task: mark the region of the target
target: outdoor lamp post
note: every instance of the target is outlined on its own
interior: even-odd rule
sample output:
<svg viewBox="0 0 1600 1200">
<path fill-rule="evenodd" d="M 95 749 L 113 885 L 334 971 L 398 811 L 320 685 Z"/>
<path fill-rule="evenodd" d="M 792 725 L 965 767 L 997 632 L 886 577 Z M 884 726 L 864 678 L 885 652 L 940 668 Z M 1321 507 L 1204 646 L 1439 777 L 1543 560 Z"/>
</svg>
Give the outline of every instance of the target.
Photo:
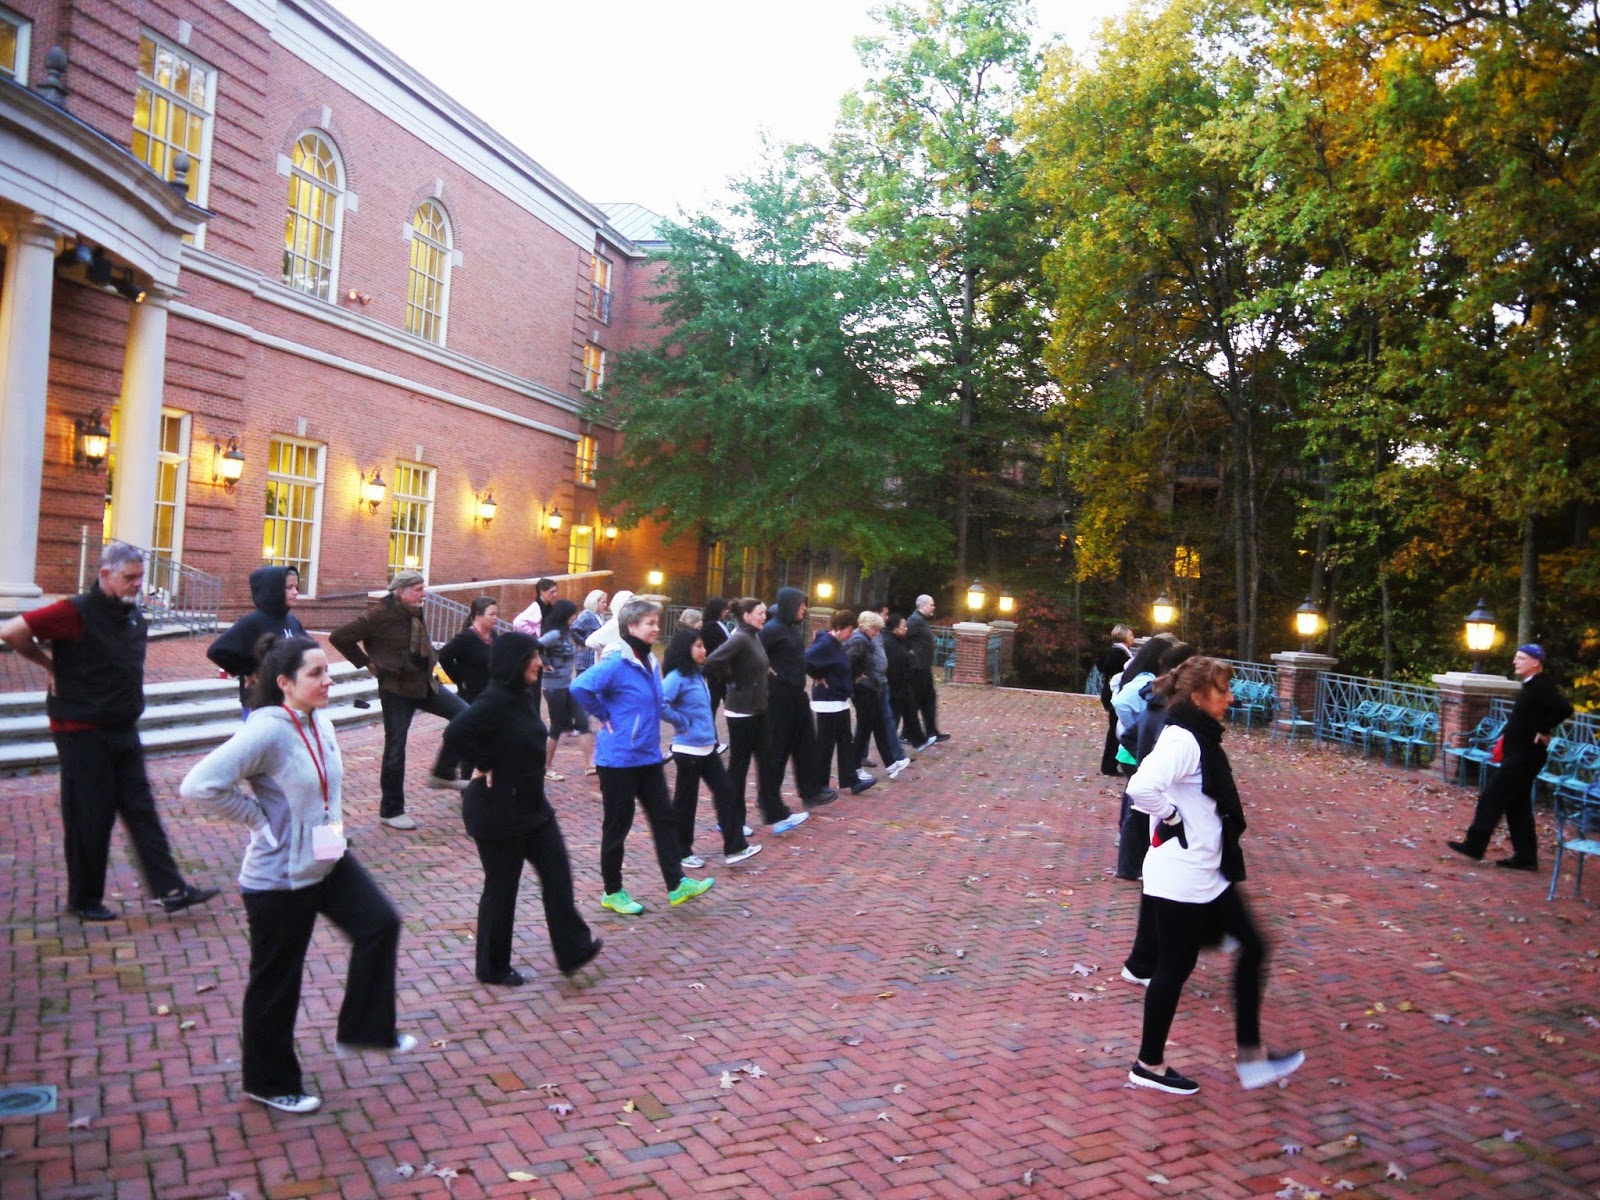
<svg viewBox="0 0 1600 1200">
<path fill-rule="evenodd" d="M 647 584 L 653 589 L 658 589 L 664 584 L 665 576 L 663 571 L 658 566 L 651 569 L 647 572 Z"/>
<path fill-rule="evenodd" d="M 1308 653 L 1312 650 L 1311 643 L 1322 632 L 1322 620 L 1320 612 L 1309 595 L 1303 604 L 1295 611 L 1294 620 L 1295 631 L 1302 640 L 1301 652 Z"/>
<path fill-rule="evenodd" d="M 1495 617 L 1487 607 L 1484 599 L 1480 598 L 1475 608 L 1465 617 L 1465 635 L 1468 651 L 1471 656 L 1473 673 L 1482 673 L 1482 662 L 1487 653 L 1492 649 L 1497 631 Z"/>
<path fill-rule="evenodd" d="M 997 602 L 997 609 L 1003 616 L 1010 617 L 1015 608 L 1015 600 L 1008 590 L 1003 588 Z"/>
<path fill-rule="evenodd" d="M 819 602 L 825 603 L 831 600 L 833 596 L 834 590 L 833 584 L 827 580 L 820 580 L 815 585 L 814 591 Z"/>
<path fill-rule="evenodd" d="M 1152 616 L 1154 625 L 1159 629 L 1172 625 L 1177 615 L 1176 607 L 1163 590 L 1163 592 L 1152 605 Z"/>
<path fill-rule="evenodd" d="M 967 607 L 971 613 L 976 614 L 982 610 L 986 597 L 986 589 L 980 580 L 974 579 L 967 589 L 966 598 Z"/>
</svg>

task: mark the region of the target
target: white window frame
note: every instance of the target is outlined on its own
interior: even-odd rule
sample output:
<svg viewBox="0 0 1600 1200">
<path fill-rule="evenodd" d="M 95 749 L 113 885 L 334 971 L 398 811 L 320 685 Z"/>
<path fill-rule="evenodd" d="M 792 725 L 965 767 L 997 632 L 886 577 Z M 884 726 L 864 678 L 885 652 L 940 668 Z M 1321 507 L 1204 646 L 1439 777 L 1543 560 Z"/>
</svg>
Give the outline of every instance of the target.
<svg viewBox="0 0 1600 1200">
<path fill-rule="evenodd" d="M 572 526 L 569 541 L 567 571 L 568 575 L 586 573 L 594 570 L 595 540 L 595 531 L 593 525 L 581 524 Z"/>
<path fill-rule="evenodd" d="M 7 76 L 20 86 L 28 86 L 28 69 L 31 47 L 31 21 L 7 8 L 0 6 L 0 21 L 12 27 L 15 32 L 16 52 L 14 70 L 8 72 L 4 68 L 0 68 L 0 76 Z"/>
<path fill-rule="evenodd" d="M 179 421 L 178 451 L 172 452 L 159 448 L 157 456 L 158 483 L 151 537 L 151 548 L 158 553 L 163 552 L 156 542 L 155 525 L 162 504 L 159 486 L 159 472 L 168 466 L 175 470 L 174 497 L 172 505 L 172 545 L 164 552 L 175 562 L 182 562 L 186 499 L 189 475 L 192 427 L 191 414 L 164 406 L 161 412 L 162 434 L 159 445 L 164 447 L 166 423 L 172 420 Z"/>
<path fill-rule="evenodd" d="M 161 84 L 152 76 L 146 76 L 136 68 L 136 90 L 135 113 L 137 113 L 137 91 L 150 91 L 152 98 L 152 112 L 157 98 L 201 120 L 201 148 L 191 152 L 187 146 L 177 146 L 168 139 L 166 130 L 142 129 L 134 122 L 132 127 L 135 133 L 142 133 L 148 140 L 166 147 L 166 170 L 157 172 L 170 181 L 173 177 L 173 164 L 179 152 L 191 158 L 190 195 L 195 204 L 205 206 L 208 197 L 218 77 L 217 70 L 185 48 L 162 37 L 148 29 L 141 29 L 141 41 L 149 41 L 158 55 L 165 52 L 188 63 L 191 69 L 203 70 L 206 74 L 204 108 L 197 108 L 195 101 Z M 203 246 L 204 230 L 203 225 L 194 236 L 194 245 Z M 150 166 L 147 154 L 141 159 Z"/>
<path fill-rule="evenodd" d="M 406 330 L 413 336 L 442 347 L 446 344 L 451 270 L 453 263 L 453 225 L 447 211 L 437 199 L 429 198 L 420 203 L 414 213 L 409 227 L 410 253 L 406 315 Z M 442 242 L 426 236 L 418 226 L 424 210 L 430 208 L 437 213 L 443 234 Z M 431 310 L 418 302 L 418 278 L 436 282 L 436 309 Z M 418 265 L 418 255 L 430 253 L 438 265 L 438 275 L 434 276 Z M 437 337 L 430 337 L 417 326 L 430 317 L 436 323 Z"/>
<path fill-rule="evenodd" d="M 583 391 L 597 393 L 604 387 L 606 350 L 595 342 L 587 341 L 584 346 L 583 369 L 584 374 Z M 592 350 L 596 357 L 596 364 L 592 369 L 590 363 L 590 354 Z"/>
<path fill-rule="evenodd" d="M 417 570 L 428 575 L 431 552 L 437 469 L 421 463 L 402 460 L 394 464 L 390 497 L 391 511 L 386 556 L 390 579 L 400 570 Z M 397 543 L 403 547 L 408 539 L 420 538 L 420 552 L 415 563 L 405 563 L 403 549 L 401 562 L 393 562 Z M 400 528 L 402 514 L 408 513 L 414 506 L 422 509 L 422 530 Z M 405 490 L 403 485 L 406 479 L 420 477 L 423 486 L 419 489 Z"/>
<path fill-rule="evenodd" d="M 575 481 L 578 485 L 593 488 L 597 486 L 595 482 L 595 471 L 598 465 L 598 441 L 591 435 L 584 434 L 579 436 L 575 449 Z"/>
<path fill-rule="evenodd" d="M 284 285 L 297 292 L 328 303 L 338 303 L 338 280 L 342 242 L 342 226 L 347 194 L 345 166 L 337 144 L 325 129 L 313 127 L 304 130 L 298 135 L 287 159 L 291 194 L 286 200 L 286 214 L 290 217 L 283 254 L 293 257 L 293 245 L 300 239 L 289 237 L 301 221 L 314 223 L 309 213 L 303 215 L 296 204 L 290 203 L 296 180 L 300 186 L 325 190 L 331 194 L 333 205 L 326 295 L 321 294 L 321 288 L 300 286 L 295 283 L 293 272 L 286 269 L 281 279 Z M 328 150 L 336 176 L 334 184 L 330 186 L 294 162 L 294 154 L 306 137 L 316 137 Z M 315 260 L 302 258 L 308 265 Z"/>
<path fill-rule="evenodd" d="M 303 438 L 274 434 L 269 438 L 267 484 L 268 491 L 274 483 L 312 488 L 313 496 L 309 555 L 301 572 L 301 595 L 314 599 L 317 586 L 328 449 L 327 444 Z M 272 462 L 278 445 L 316 450 L 316 472 L 314 476 L 296 476 L 272 470 Z M 281 517 L 266 513 L 264 504 L 263 515 L 263 561 L 269 564 L 298 566 L 301 561 L 268 555 L 269 546 L 266 542 L 267 523 L 275 521 L 300 521 L 300 518 Z"/>
<path fill-rule="evenodd" d="M 610 325 L 612 316 L 612 305 L 614 298 L 611 288 L 613 265 L 610 260 L 598 252 L 593 252 L 591 258 L 591 290 L 590 315 L 603 324 Z"/>
</svg>

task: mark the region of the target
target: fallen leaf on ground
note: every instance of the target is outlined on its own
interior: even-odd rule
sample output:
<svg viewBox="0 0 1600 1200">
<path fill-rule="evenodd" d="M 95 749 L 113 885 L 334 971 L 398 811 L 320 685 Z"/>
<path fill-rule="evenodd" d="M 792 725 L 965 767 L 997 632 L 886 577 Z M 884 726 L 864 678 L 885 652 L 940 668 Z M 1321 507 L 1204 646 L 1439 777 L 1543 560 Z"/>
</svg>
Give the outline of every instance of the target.
<svg viewBox="0 0 1600 1200">
<path fill-rule="evenodd" d="M 564 1117 L 569 1115 L 575 1110 L 572 1104 L 564 1102 L 555 1102 L 547 1105 L 547 1110 L 558 1117 Z"/>
<path fill-rule="evenodd" d="M 430 1047 L 436 1049 L 443 1049 L 448 1045 L 448 1041 L 445 1039 L 435 1039 L 430 1042 Z"/>
<path fill-rule="evenodd" d="M 217 984 L 209 982 L 199 984 L 196 988 L 197 994 L 207 992 L 215 989 Z"/>
<path fill-rule="evenodd" d="M 636 1109 L 635 1101 L 631 1100 L 626 1101 L 622 1107 L 624 1112 L 629 1113 L 633 1113 Z"/>
<path fill-rule="evenodd" d="M 732 1072 L 725 1070 L 721 1073 L 720 1082 L 720 1087 L 724 1089 L 732 1089 L 735 1085 L 736 1080 Z"/>
<path fill-rule="evenodd" d="M 693 982 L 687 985 L 691 990 L 705 990 L 706 986 L 704 983 L 698 982 Z"/>
<path fill-rule="evenodd" d="M 165 1004 L 161 1004 L 155 1009 L 156 1015 L 163 1016 L 170 1015 L 172 1010 L 170 1006 Z"/>
<path fill-rule="evenodd" d="M 1521 1139 L 1523 1133 L 1519 1130 L 1506 1129 L 1502 1135 L 1503 1140 L 1507 1142 L 1515 1142 Z"/>
<path fill-rule="evenodd" d="M 882 1111 L 877 1114 L 874 1120 L 887 1122 L 891 1121 L 891 1117 L 888 1111 Z"/>
<path fill-rule="evenodd" d="M 91 1121 L 90 1117 L 85 1116 L 70 1121 L 67 1127 L 69 1130 L 90 1128 Z"/>
<path fill-rule="evenodd" d="M 892 1090 L 893 1094 L 902 1094 L 906 1089 L 906 1085 L 903 1083 L 895 1084 Z"/>
<path fill-rule="evenodd" d="M 185 1020 L 180 1022 L 179 1027 L 180 1031 L 186 1031 L 192 1029 L 196 1026 L 196 1022 L 193 1020 Z"/>
<path fill-rule="evenodd" d="M 1405 1181 L 1408 1175 L 1396 1164 L 1392 1162 L 1388 1164 L 1385 1179 L 1391 1179 L 1399 1181 Z"/>
<path fill-rule="evenodd" d="M 1098 966 L 1087 966 L 1080 962 L 1075 962 L 1069 970 L 1069 974 L 1084 976 L 1086 977 L 1093 974 L 1098 970 Z"/>
<path fill-rule="evenodd" d="M 895 993 L 891 990 L 878 993 L 876 998 L 883 999 L 892 998 Z"/>
<path fill-rule="evenodd" d="M 516 1170 L 508 1173 L 508 1179 L 512 1181 L 521 1182 L 532 1182 L 537 1180 L 537 1175 L 526 1171 Z"/>
<path fill-rule="evenodd" d="M 843 1037 L 841 1040 L 845 1045 L 854 1047 L 863 1044 L 863 1039 L 859 1036 L 852 1036 Z"/>
<path fill-rule="evenodd" d="M 908 1155 L 900 1155 L 898 1156 L 892 1156 L 891 1162 L 892 1161 L 897 1164 L 902 1164 L 909 1161 L 914 1156 Z"/>
<path fill-rule="evenodd" d="M 407 1162 L 400 1162 L 395 1169 L 395 1172 L 398 1177 L 405 1179 L 411 1178 L 416 1173 L 416 1168 Z"/>
<path fill-rule="evenodd" d="M 1301 1154 L 1304 1150 L 1304 1146 L 1300 1144 L 1289 1142 L 1281 1144 L 1281 1153 L 1287 1156 L 1293 1156 Z"/>
<path fill-rule="evenodd" d="M 1158 1184 L 1168 1184 L 1170 1181 L 1165 1175 L 1158 1172 L 1146 1176 L 1146 1181 Z"/>
<path fill-rule="evenodd" d="M 1025 1186 L 1032 1186 L 1034 1175 L 1034 1170 L 1030 1168 L 1023 1173 L 1022 1181 Z"/>
<path fill-rule="evenodd" d="M 746 1075 L 752 1078 L 766 1077 L 768 1073 L 755 1063 L 751 1062 L 746 1064 L 742 1069 Z"/>
</svg>

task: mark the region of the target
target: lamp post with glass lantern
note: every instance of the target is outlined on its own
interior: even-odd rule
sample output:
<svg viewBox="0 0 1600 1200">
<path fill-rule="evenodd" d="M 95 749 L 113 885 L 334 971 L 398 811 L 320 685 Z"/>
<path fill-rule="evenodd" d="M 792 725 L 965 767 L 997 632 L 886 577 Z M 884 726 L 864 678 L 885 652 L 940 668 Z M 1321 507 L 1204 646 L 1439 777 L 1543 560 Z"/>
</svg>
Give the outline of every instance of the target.
<svg viewBox="0 0 1600 1200">
<path fill-rule="evenodd" d="M 1493 647 L 1497 630 L 1495 617 L 1487 607 L 1485 599 L 1480 598 L 1475 608 L 1466 616 L 1464 624 L 1466 644 L 1472 660 L 1472 673 L 1481 675 L 1483 660 Z"/>
<path fill-rule="evenodd" d="M 1309 595 L 1303 604 L 1294 612 L 1294 627 L 1297 634 L 1302 640 L 1301 653 L 1310 653 L 1312 649 L 1312 641 L 1322 633 L 1323 623 L 1321 613 Z"/>
</svg>

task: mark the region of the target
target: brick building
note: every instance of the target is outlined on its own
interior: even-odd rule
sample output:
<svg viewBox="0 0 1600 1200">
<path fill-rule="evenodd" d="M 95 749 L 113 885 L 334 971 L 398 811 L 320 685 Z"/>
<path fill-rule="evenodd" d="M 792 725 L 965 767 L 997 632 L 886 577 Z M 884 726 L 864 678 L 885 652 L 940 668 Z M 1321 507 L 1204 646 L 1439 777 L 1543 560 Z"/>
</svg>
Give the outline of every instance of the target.
<svg viewBox="0 0 1600 1200">
<path fill-rule="evenodd" d="M 651 337 L 649 213 L 629 204 L 607 210 L 579 196 L 320 0 L 0 0 L 0 222 L 4 259 L 0 320 L 0 606 L 25 607 L 76 586 L 81 544 L 114 535 L 225 579 L 227 609 L 245 601 L 245 575 L 263 560 L 300 565 L 305 593 L 325 598 L 380 586 L 396 568 L 417 564 L 437 582 L 612 569 L 619 586 L 638 586 L 652 566 L 680 578 L 698 575 L 703 552 L 684 541 L 665 548 L 649 526 L 608 539 L 605 503 L 592 481 L 594 463 L 615 452 L 615 431 L 585 420 L 586 393 L 601 386 L 608 356 Z"/>
</svg>

